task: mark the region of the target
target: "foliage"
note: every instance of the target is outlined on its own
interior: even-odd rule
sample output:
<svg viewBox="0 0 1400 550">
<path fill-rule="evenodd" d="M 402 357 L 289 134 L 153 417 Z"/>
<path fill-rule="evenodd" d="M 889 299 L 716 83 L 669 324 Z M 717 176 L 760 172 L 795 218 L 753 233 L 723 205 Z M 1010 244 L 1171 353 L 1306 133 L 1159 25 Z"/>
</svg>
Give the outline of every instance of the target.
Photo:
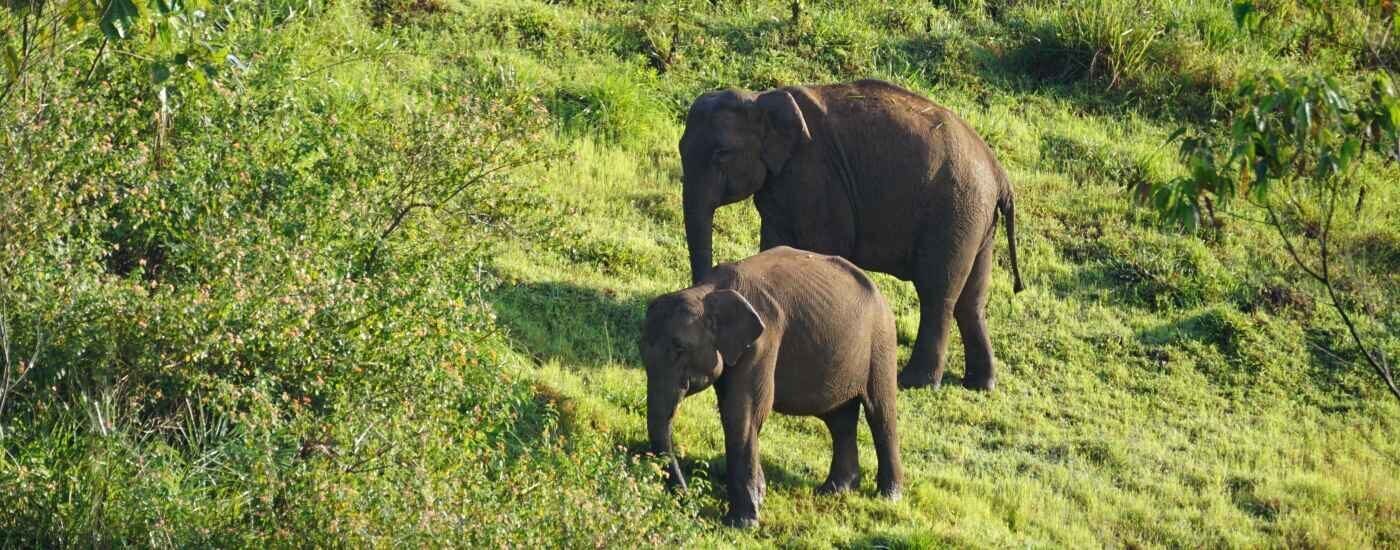
<svg viewBox="0 0 1400 550">
<path fill-rule="evenodd" d="M 1287 79 L 1275 73 L 1243 84 L 1238 92 L 1240 107 L 1234 116 L 1229 139 L 1218 142 L 1207 133 L 1183 138 L 1181 152 L 1191 173 L 1153 190 L 1154 207 L 1194 229 L 1203 212 L 1213 219 L 1217 207 L 1224 211 L 1236 198 L 1246 200 L 1268 213 L 1266 223 L 1274 227 L 1292 259 L 1305 274 L 1323 286 L 1365 361 L 1398 400 L 1400 396 L 1386 357 L 1365 343 L 1349 311 L 1354 307 L 1339 294 L 1336 231 L 1365 209 L 1368 185 L 1358 177 L 1358 170 L 1368 159 L 1377 158 L 1382 162 L 1400 161 L 1400 99 L 1387 72 L 1378 72 L 1371 79 L 1368 96 L 1354 97 L 1333 77 L 1306 76 Z M 1250 21 L 1250 11 L 1236 8 L 1237 16 L 1243 22 Z M 1300 233 L 1306 241 L 1296 242 Z"/>
<path fill-rule="evenodd" d="M 0 295 L 0 490 L 8 502 L 0 516 L 0 546 L 386 545 L 454 539 L 481 546 L 520 542 L 667 544 L 689 533 L 686 511 L 645 480 L 654 467 L 587 433 L 572 435 L 557 403 L 540 397 L 498 335 L 485 295 L 497 283 L 482 267 L 497 242 L 532 229 L 514 221 L 530 201 L 512 171 L 550 155 L 542 105 L 503 75 L 468 72 L 445 61 L 393 72 L 392 96 L 377 95 L 391 75 L 364 71 L 368 55 L 411 57 L 371 26 L 357 6 L 282 5 L 227 3 L 205 37 L 238 59 L 199 79 L 153 78 L 152 61 L 173 52 L 160 40 L 137 40 L 171 24 L 181 45 L 203 39 L 181 30 L 200 23 L 141 9 L 107 22 L 62 27 L 44 39 L 78 45 L 65 54 L 35 48 L 0 115 Z M 38 15 L 26 8 L 0 14 L 0 29 L 22 28 Z M 362 57 L 332 50 L 347 44 L 368 54 Z M 599 513 L 602 501 L 629 502 Z"/>
<path fill-rule="evenodd" d="M 1358 210 L 1364 207 L 1365 185 L 1354 176 L 1369 152 L 1385 160 L 1400 159 L 1400 100 L 1388 76 L 1378 72 L 1371 82 L 1369 97 L 1352 97 L 1335 78 L 1311 76 L 1286 79 L 1275 72 L 1258 81 L 1245 81 L 1238 92 L 1241 107 L 1234 118 L 1229 139 L 1219 142 L 1208 134 L 1187 135 L 1184 128 L 1172 137 L 1183 136 L 1181 149 L 1192 173 L 1159 188 L 1153 199 L 1158 207 L 1194 229 L 1208 201 L 1223 208 L 1237 198 L 1253 201 L 1267 208 L 1276 205 L 1286 193 L 1291 200 L 1304 199 L 1318 205 L 1347 200 Z"/>
<path fill-rule="evenodd" d="M 92 66 L 86 71 L 90 80 L 108 49 L 135 56 L 146 63 L 152 94 L 161 107 L 158 131 L 163 131 L 174 102 L 171 84 L 187 81 L 197 86 L 207 86 L 211 77 L 225 64 L 241 65 L 242 61 L 219 46 L 220 26 L 227 24 L 221 16 L 208 13 L 213 7 L 208 1 L 154 0 L 142 5 L 130 0 L 111 0 L 104 2 L 62 1 L 58 2 L 24 1 L 7 3 L 9 20 L 17 22 L 17 44 L 11 43 L 9 27 L 4 34 L 5 79 L 0 89 L 0 101 L 20 90 L 37 65 L 58 61 L 56 52 L 98 42 Z"/>
</svg>

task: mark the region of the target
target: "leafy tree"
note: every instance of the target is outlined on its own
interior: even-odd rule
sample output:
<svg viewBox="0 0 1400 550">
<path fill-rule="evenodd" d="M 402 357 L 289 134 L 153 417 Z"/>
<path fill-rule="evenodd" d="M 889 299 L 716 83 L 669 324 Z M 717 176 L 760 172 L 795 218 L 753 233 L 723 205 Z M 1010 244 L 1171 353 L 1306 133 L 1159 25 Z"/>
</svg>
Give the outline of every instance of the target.
<svg viewBox="0 0 1400 550">
<path fill-rule="evenodd" d="M 1389 362 L 1380 349 L 1368 343 L 1353 315 L 1354 302 L 1338 283 L 1340 250 L 1336 243 L 1337 230 L 1364 210 L 1367 187 L 1357 176 L 1358 168 L 1369 163 L 1392 163 L 1400 158 L 1400 100 L 1388 70 L 1383 65 L 1369 77 L 1369 85 L 1356 92 L 1333 76 L 1309 75 L 1286 77 L 1274 72 L 1244 82 L 1236 92 L 1236 109 L 1232 112 L 1229 136 L 1179 129 L 1170 140 L 1180 142 L 1180 152 L 1190 174 L 1152 188 L 1150 203 L 1163 214 L 1194 230 L 1201 224 L 1215 225 L 1215 216 L 1241 200 L 1261 208 L 1295 265 L 1323 288 L 1365 362 L 1399 400 L 1400 396 Z M 1359 3 L 1366 20 L 1366 41 L 1388 41 L 1397 22 L 1390 1 L 1364 0 Z M 1235 2 L 1236 22 L 1245 29 L 1258 25 L 1261 15 L 1252 1 Z M 1374 53 L 1380 46 L 1366 48 Z"/>
<path fill-rule="evenodd" d="M 87 80 L 92 80 L 103 60 L 116 53 L 146 62 L 151 93 L 159 103 L 163 116 L 158 130 L 164 130 L 173 107 L 172 79 L 188 81 L 204 87 L 224 64 L 242 67 L 242 61 L 217 45 L 220 21 L 210 13 L 212 6 L 208 0 L 151 0 L 139 4 L 134 0 L 60 1 L 14 0 L 2 4 L 8 13 L 0 14 L 0 101 L 5 101 L 24 88 L 34 70 L 42 65 L 57 63 L 59 56 L 72 49 L 93 51 L 93 61 L 86 73 Z"/>
</svg>

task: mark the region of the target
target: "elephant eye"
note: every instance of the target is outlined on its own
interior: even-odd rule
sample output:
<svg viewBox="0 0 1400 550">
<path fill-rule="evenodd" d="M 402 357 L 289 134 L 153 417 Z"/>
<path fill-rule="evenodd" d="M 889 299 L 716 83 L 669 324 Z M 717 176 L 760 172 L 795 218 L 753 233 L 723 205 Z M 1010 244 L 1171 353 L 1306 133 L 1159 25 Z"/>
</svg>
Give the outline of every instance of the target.
<svg viewBox="0 0 1400 550">
<path fill-rule="evenodd" d="M 733 151 L 732 149 L 724 148 L 718 148 L 713 153 L 712 159 L 716 162 L 727 162 L 732 157 Z"/>
<path fill-rule="evenodd" d="M 672 340 L 672 350 L 678 353 L 686 351 L 686 345 L 682 342 L 678 340 Z"/>
</svg>

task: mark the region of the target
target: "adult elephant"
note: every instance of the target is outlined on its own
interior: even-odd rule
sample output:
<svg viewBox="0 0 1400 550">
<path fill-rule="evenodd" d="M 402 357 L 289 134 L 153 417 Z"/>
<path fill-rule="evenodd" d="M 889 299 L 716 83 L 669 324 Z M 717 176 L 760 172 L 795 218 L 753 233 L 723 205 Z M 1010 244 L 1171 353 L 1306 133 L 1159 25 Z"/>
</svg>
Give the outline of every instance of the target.
<svg viewBox="0 0 1400 550">
<path fill-rule="evenodd" d="M 714 209 L 752 196 L 761 218 L 761 250 L 783 245 L 844 257 L 864 269 L 887 273 L 915 284 L 921 303 L 921 320 L 912 357 L 898 378 L 901 388 L 941 385 L 950 319 L 957 318 L 967 355 L 966 388 L 989 389 L 995 387 L 994 358 L 985 319 L 997 216 L 1004 216 L 1016 293 L 1022 289 L 1016 257 L 1013 189 L 1005 173 L 986 143 L 960 117 L 916 93 L 883 81 L 863 80 L 850 83 L 779 88 L 758 93 L 732 89 L 703 94 L 691 106 L 679 147 L 684 175 L 684 213 L 693 283 L 697 283 L 712 270 L 712 229 Z"/>
</svg>

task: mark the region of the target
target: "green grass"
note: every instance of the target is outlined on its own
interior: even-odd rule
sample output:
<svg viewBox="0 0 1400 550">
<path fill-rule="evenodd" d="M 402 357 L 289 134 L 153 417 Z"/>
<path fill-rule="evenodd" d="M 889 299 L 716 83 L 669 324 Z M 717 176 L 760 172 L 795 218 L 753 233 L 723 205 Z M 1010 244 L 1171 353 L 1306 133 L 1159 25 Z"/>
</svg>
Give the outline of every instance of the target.
<svg viewBox="0 0 1400 550">
<path fill-rule="evenodd" d="M 1021 255 L 1030 290 L 1013 298 L 1006 268 L 996 271 L 989 314 L 1003 375 L 998 391 L 984 395 L 955 388 L 901 393 L 900 413 L 909 490 L 898 504 L 874 499 L 872 488 L 841 498 L 815 496 L 831 451 L 825 430 L 817 419 L 775 417 L 761 436 L 770 489 L 761 528 L 753 534 L 711 529 L 705 543 L 864 546 L 1136 545 L 1141 546 L 1385 546 L 1397 543 L 1396 408 L 1366 372 L 1318 350 L 1345 348 L 1343 334 L 1325 303 L 1266 303 L 1268 289 L 1304 290 L 1266 227 L 1236 221 L 1211 243 L 1182 235 L 1129 204 L 1127 188 L 1180 175 L 1181 169 L 1165 140 L 1180 115 L 1192 120 L 1213 99 L 1209 90 L 1181 106 L 1139 109 L 1142 96 L 1203 93 L 1159 88 L 1171 76 L 1151 48 L 1116 81 L 1080 67 L 1046 85 L 1013 73 L 1028 61 L 1019 48 L 997 58 L 985 42 L 1026 25 L 1049 33 L 1072 27 L 1062 39 L 1078 48 L 1092 47 L 1085 26 L 1128 24 L 1126 20 L 1090 17 L 1070 22 L 1046 7 L 1014 10 L 1005 32 L 983 19 L 924 9 L 933 31 L 879 17 L 902 14 L 860 4 L 852 7 L 808 6 L 811 30 L 794 44 L 785 42 L 782 6 L 696 11 L 690 57 L 661 75 L 631 80 L 631 87 L 680 102 L 711 85 L 755 87 L 875 75 L 905 83 L 962 113 L 993 144 L 1017 183 Z M 675 143 L 681 129 L 677 116 L 657 117 L 647 108 L 624 139 L 602 121 L 587 136 L 563 135 L 570 157 L 532 172 L 540 191 L 562 214 L 551 234 L 512 243 L 494 263 L 509 283 L 493 299 L 515 347 L 541 364 L 539 378 L 572 399 L 594 426 L 637 449 L 644 445 L 645 384 L 634 347 L 644 303 L 687 282 Z M 710 522 L 723 513 L 723 443 L 711 393 L 684 403 L 675 435 L 694 477 L 710 480 L 690 495 Z M 608 88 L 643 63 L 637 57 L 582 49 L 529 57 L 566 75 L 585 64 L 596 86 Z M 757 215 L 746 202 L 720 210 L 716 261 L 740 259 L 756 251 Z M 1211 21 L 1197 38 L 1179 30 L 1157 37 L 1222 41 L 1213 33 L 1234 32 L 1227 11 L 1186 3 L 1154 10 L 1151 15 Z M 903 358 L 917 326 L 917 302 L 909 284 L 878 276 L 899 317 Z M 585 29 L 627 17 L 625 9 L 611 4 L 597 11 L 550 7 Z M 1369 211 L 1368 230 L 1394 236 L 1395 216 L 1380 207 Z M 1365 287 L 1381 302 L 1395 298 L 1393 269 Z M 1202 56 L 1224 56 L 1250 45 L 1233 37 Z M 863 464 L 869 474 L 875 468 L 868 435 L 863 433 Z M 847 42 L 857 44 L 856 67 L 842 67 Z M 880 25 L 913 27 L 892 35 L 870 31 Z M 948 359 L 953 374 L 962 366 L 957 342 Z M 1281 65 L 1278 56 L 1261 48 L 1248 52 Z M 701 40 L 727 45 L 707 50 Z"/>
<path fill-rule="evenodd" d="M 901 393 L 900 413 L 908 490 L 899 504 L 877 500 L 869 483 L 858 495 L 834 498 L 813 495 L 829 460 L 830 442 L 817 419 L 774 417 L 761 438 L 770 492 L 759 531 L 745 535 L 718 528 L 707 535 L 714 542 L 862 545 L 1091 545 L 1242 546 L 1289 544 L 1347 547 L 1393 544 L 1400 489 L 1394 482 L 1396 409 L 1365 371 L 1325 360 L 1309 345 L 1312 327 L 1330 326 L 1332 342 L 1342 342 L 1327 310 L 1243 310 L 1256 301 L 1254 275 L 1226 267 L 1257 252 L 1242 244 L 1212 246 L 1168 233 L 1140 219 L 1116 188 L 1075 186 L 1054 173 L 1013 168 L 1021 199 L 1023 267 L 1031 290 L 1012 298 L 1007 270 L 997 271 L 989 314 L 1003 374 L 998 391 L 985 395 L 956 388 Z M 549 240 L 526 242 L 496 260 L 509 282 L 496 298 L 498 312 L 518 348 L 541 362 L 540 379 L 573 399 L 595 426 L 637 449 L 644 443 L 645 378 L 634 350 L 643 305 L 652 296 L 684 285 L 687 277 L 674 168 L 636 167 L 614 151 L 584 144 L 565 172 L 573 177 L 541 188 L 571 213 L 562 224 L 570 249 Z M 693 476 L 720 484 L 724 447 L 711 392 L 683 404 L 675 433 Z M 737 259 L 755 250 L 756 216 L 746 204 L 722 210 L 719 258 Z M 909 284 L 878 277 L 898 314 L 904 358 L 917 325 L 917 306 Z M 721 490 L 702 484 L 695 497 L 711 522 L 724 512 Z M 874 463 L 868 433 L 863 433 L 863 467 L 873 476 Z M 575 254 L 593 247 L 621 248 L 608 255 Z M 956 342 L 948 360 L 955 374 L 962 364 Z"/>
<path fill-rule="evenodd" d="M 1400 542 L 1400 407 L 1361 366 L 1336 315 L 1247 208 L 1215 234 L 1185 235 L 1129 201 L 1132 189 L 1185 173 L 1166 137 L 1180 124 L 1210 129 L 1238 80 L 1263 68 L 1328 71 L 1354 81 L 1386 64 L 1363 51 L 1351 9 L 1335 9 L 1334 24 L 1292 2 L 1273 2 L 1258 31 L 1237 30 L 1227 4 L 1186 0 L 1063 2 L 807 2 L 794 22 L 788 2 L 432 1 L 237 4 L 218 44 L 250 63 L 247 72 L 223 68 L 209 89 L 180 80 L 169 140 L 156 140 L 147 65 L 135 56 L 108 54 L 87 84 L 97 40 L 42 68 L 5 118 L 0 206 L 0 312 L 15 350 L 44 349 L 0 417 L 0 545 L 640 545 L 850 547 L 1136 546 L 1141 547 L 1391 547 Z M 772 416 L 760 440 L 769 489 L 759 529 L 746 533 L 723 528 L 723 439 L 711 391 L 684 402 L 675 427 L 691 492 L 663 493 L 656 462 L 645 457 L 645 379 L 635 347 L 645 302 L 688 283 L 676 144 L 688 102 L 706 89 L 824 82 L 879 77 L 916 89 L 964 116 L 990 143 L 1017 185 L 1019 255 L 1028 290 L 1013 297 L 1002 237 L 988 315 L 1001 370 L 997 391 L 903 391 L 899 406 L 907 490 L 898 503 L 874 497 L 874 448 L 862 427 L 863 489 L 841 497 L 815 496 L 831 447 L 817 419 Z M 1369 202 L 1338 239 L 1348 258 L 1341 267 L 1364 329 L 1390 357 L 1400 356 L 1400 191 L 1395 167 L 1369 166 Z M 377 239 L 402 195 L 431 199 L 479 167 L 494 143 L 537 161 L 489 178 L 440 209 L 417 211 L 383 244 Z M 716 261 L 738 260 L 757 251 L 758 216 L 748 202 L 720 209 L 716 219 Z M 875 274 L 897 315 L 902 361 L 907 359 L 919 318 L 911 285 Z M 948 373 L 962 374 L 962 348 L 954 337 Z M 20 122 L 43 108 L 54 115 L 37 130 Z M 146 55 L 136 42 L 111 47 Z"/>
</svg>

